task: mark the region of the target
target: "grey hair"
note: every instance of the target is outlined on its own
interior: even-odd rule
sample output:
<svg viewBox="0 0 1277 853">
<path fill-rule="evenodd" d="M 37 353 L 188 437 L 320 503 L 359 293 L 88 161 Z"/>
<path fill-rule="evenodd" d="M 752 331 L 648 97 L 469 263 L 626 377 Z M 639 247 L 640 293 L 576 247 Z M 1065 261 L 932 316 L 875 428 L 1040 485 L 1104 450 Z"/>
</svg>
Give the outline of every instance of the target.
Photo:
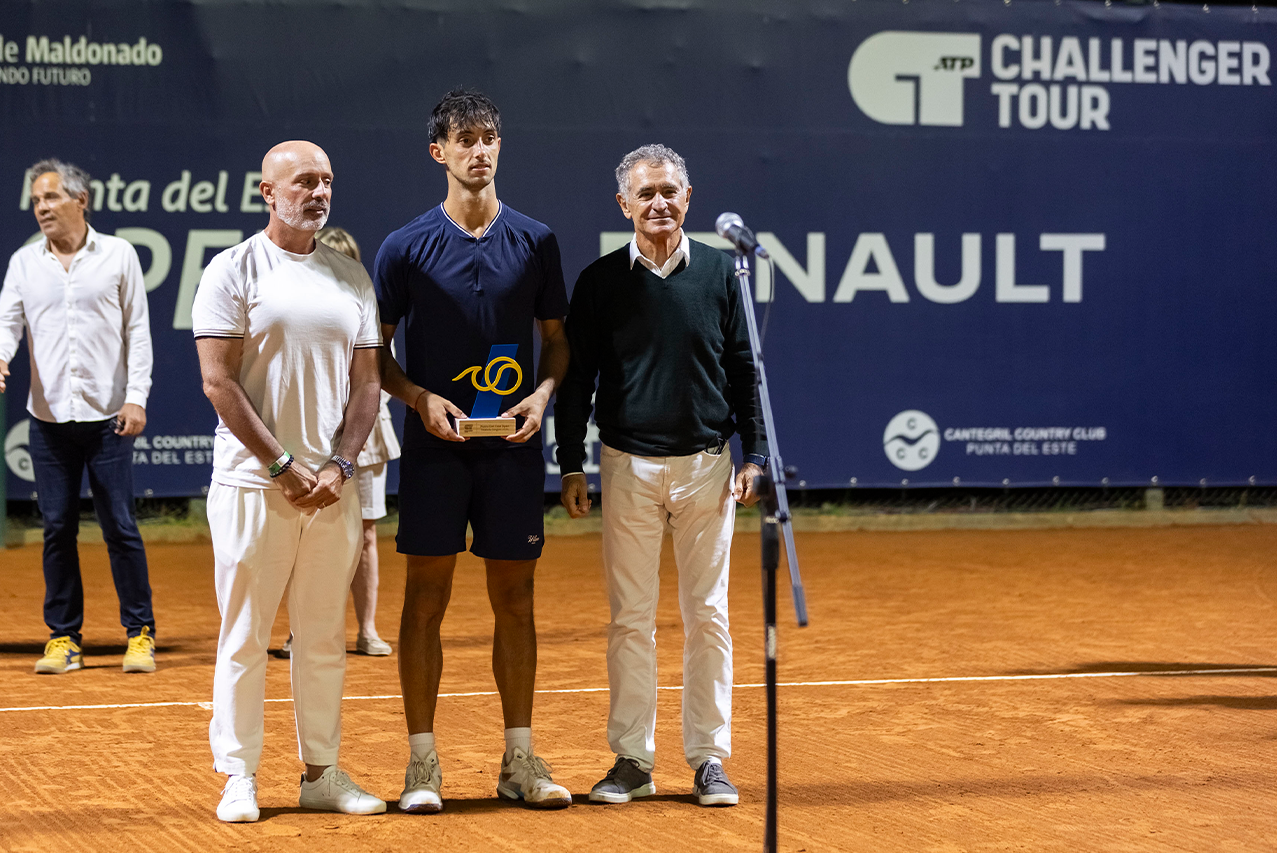
<svg viewBox="0 0 1277 853">
<path fill-rule="evenodd" d="M 90 176 L 85 170 L 75 165 L 63 162 L 55 158 L 46 158 L 36 163 L 27 170 L 27 178 L 28 184 L 33 183 L 35 179 L 44 174 L 53 172 L 58 174 L 63 188 L 71 197 L 88 196 L 90 192 Z M 86 205 L 85 214 L 86 221 L 88 221 L 92 205 Z"/>
<path fill-rule="evenodd" d="M 617 168 L 615 174 L 619 193 L 624 197 L 629 197 L 629 176 L 634 167 L 640 163 L 657 166 L 667 164 L 673 165 L 681 178 L 685 188 L 690 185 L 687 169 L 684 159 L 673 150 L 662 144 L 647 144 L 632 151 L 623 158 Z"/>
</svg>

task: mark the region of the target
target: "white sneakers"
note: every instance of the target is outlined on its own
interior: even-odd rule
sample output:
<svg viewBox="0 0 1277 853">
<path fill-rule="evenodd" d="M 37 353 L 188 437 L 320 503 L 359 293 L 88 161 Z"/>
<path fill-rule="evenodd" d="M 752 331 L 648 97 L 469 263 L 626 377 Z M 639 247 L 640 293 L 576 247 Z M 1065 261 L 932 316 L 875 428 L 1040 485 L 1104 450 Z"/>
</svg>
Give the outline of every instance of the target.
<svg viewBox="0 0 1277 853">
<path fill-rule="evenodd" d="M 222 798 L 217 808 L 217 815 L 220 820 L 226 822 L 257 822 L 260 814 L 257 802 L 257 788 L 254 775 L 230 775 L 222 793 Z"/>
<path fill-rule="evenodd" d="M 392 647 L 379 637 L 359 634 L 356 641 L 356 651 L 361 654 L 372 656 L 387 656 L 393 653 Z M 289 638 L 282 646 L 278 654 L 280 658 L 290 658 L 293 636 L 290 631 Z"/>
<path fill-rule="evenodd" d="M 561 808 L 571 805 L 571 796 L 567 789 L 554 783 L 550 774 L 551 767 L 538 757 L 515 747 L 503 760 L 497 791 L 501 798 L 520 801 L 533 808 Z M 442 776 L 436 752 L 432 751 L 423 757 L 414 755 L 411 759 L 405 774 L 405 786 L 400 798 L 399 807 L 401 811 L 413 813 L 439 813 L 442 809 L 441 790 Z"/>
<path fill-rule="evenodd" d="M 349 776 L 335 765 L 329 765 L 315 782 L 307 782 L 304 775 L 301 779 L 299 801 L 300 807 L 358 815 L 379 814 L 386 812 L 386 802 L 365 791 L 352 781 Z"/>
<path fill-rule="evenodd" d="M 392 647 L 385 641 L 379 637 L 359 634 L 356 640 L 356 651 L 362 654 L 372 656 L 388 656 L 393 652 Z"/>
<path fill-rule="evenodd" d="M 506 799 L 521 800 L 527 805 L 534 808 L 562 808 L 571 805 L 571 796 L 566 788 L 555 783 L 551 778 L 549 765 L 538 757 L 516 746 L 503 759 L 497 790 L 498 795 Z"/>
<path fill-rule="evenodd" d="M 549 765 L 533 754 L 516 747 L 503 759 L 497 793 L 502 798 L 521 801 L 529 807 L 547 809 L 568 807 L 573 802 L 569 790 L 553 781 Z M 380 814 L 386 811 L 386 802 L 363 790 L 343 771 L 333 764 L 313 783 L 301 777 L 299 803 L 300 807 L 356 815 Z M 423 757 L 413 755 L 405 773 L 405 786 L 399 801 L 399 810 L 411 813 L 436 813 L 442 810 L 441 793 L 442 775 L 436 751 L 432 751 Z M 256 822 L 260 817 L 255 776 L 250 775 L 231 775 L 225 785 L 217 812 L 218 819 L 227 822 Z"/>
<path fill-rule="evenodd" d="M 308 782 L 301 776 L 300 807 L 360 815 L 385 813 L 386 803 L 363 790 L 351 780 L 347 774 L 334 766 L 328 766 L 316 782 Z M 230 775 L 225 786 L 217 810 L 217 817 L 224 822 L 256 822 L 260 816 L 255 775 Z"/>
<path fill-rule="evenodd" d="M 442 775 L 436 752 L 432 750 L 424 758 L 413 755 L 405 773 L 405 787 L 400 797 L 399 806 L 401 811 L 416 813 L 436 813 L 442 811 L 441 790 Z"/>
</svg>

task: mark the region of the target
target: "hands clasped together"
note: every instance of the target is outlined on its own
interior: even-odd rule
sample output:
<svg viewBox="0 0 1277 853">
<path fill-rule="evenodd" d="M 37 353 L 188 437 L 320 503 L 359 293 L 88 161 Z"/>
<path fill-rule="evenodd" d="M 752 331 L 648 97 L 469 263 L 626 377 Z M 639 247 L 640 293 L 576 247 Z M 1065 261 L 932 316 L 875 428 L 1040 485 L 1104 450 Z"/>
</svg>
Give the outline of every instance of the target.
<svg viewBox="0 0 1277 853">
<path fill-rule="evenodd" d="M 294 461 L 288 469 L 275 478 L 289 503 L 300 510 L 317 510 L 330 506 L 339 500 L 345 480 L 337 462 L 329 461 L 316 474 L 294 457 Z"/>
</svg>

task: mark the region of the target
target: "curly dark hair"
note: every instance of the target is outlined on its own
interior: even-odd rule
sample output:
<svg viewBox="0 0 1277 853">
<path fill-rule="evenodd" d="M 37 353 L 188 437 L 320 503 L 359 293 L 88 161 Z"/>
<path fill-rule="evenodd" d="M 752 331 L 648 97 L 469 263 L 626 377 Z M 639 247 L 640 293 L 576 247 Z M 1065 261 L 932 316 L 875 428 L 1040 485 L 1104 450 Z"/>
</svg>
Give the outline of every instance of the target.
<svg viewBox="0 0 1277 853">
<path fill-rule="evenodd" d="M 452 131 L 469 128 L 492 128 L 500 137 L 501 127 L 499 110 L 491 100 L 480 92 L 457 88 L 447 93 L 434 108 L 429 118 L 428 135 L 430 142 L 439 143 L 446 141 Z"/>
</svg>

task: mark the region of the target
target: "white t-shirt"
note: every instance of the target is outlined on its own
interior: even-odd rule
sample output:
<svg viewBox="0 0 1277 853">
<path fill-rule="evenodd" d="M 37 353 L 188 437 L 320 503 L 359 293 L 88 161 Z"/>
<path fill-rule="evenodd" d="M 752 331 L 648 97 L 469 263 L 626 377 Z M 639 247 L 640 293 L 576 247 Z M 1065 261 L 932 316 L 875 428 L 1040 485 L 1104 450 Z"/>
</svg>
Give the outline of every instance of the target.
<svg viewBox="0 0 1277 853">
<path fill-rule="evenodd" d="M 240 383 L 268 430 L 300 462 L 315 472 L 331 458 L 340 440 L 349 393 L 349 372 L 354 349 L 380 347 L 381 339 L 374 287 L 362 264 L 318 242 L 312 254 L 298 255 L 282 250 L 260 233 L 214 257 L 204 272 L 192 308 L 194 337 L 236 337 L 244 339 Z M 275 488 L 267 467 L 219 419 L 214 446 L 213 481 L 225 485 L 253 488 Z"/>
</svg>

